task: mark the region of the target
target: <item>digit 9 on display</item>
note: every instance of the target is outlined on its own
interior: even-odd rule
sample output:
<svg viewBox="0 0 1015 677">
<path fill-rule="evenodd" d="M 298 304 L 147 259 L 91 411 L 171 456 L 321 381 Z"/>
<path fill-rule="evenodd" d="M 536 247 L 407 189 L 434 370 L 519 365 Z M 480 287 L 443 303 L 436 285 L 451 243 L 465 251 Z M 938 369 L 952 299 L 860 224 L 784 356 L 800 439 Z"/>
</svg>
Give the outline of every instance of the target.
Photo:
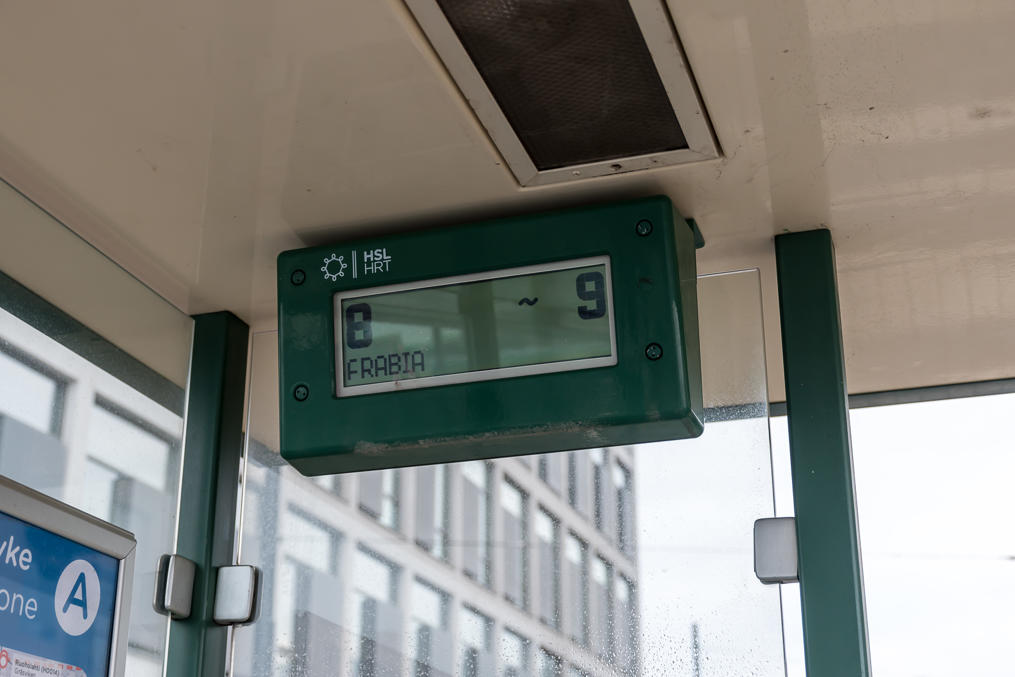
<svg viewBox="0 0 1015 677">
<path fill-rule="evenodd" d="M 693 233 L 664 197 L 620 204 L 424 231 L 282 253 L 278 263 L 280 347 L 280 416 L 282 456 L 304 473 L 319 474 L 553 451 L 697 436 L 702 429 Z"/>
</svg>

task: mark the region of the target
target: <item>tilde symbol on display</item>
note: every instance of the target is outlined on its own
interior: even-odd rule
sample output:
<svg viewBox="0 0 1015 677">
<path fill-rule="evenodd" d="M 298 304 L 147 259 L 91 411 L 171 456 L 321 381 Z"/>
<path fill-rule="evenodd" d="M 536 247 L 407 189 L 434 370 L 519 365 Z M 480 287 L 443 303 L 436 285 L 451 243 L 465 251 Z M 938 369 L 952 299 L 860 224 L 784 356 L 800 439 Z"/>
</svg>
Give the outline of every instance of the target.
<svg viewBox="0 0 1015 677">
<path fill-rule="evenodd" d="M 321 268 L 325 278 L 332 281 L 336 281 L 340 277 L 344 277 L 344 271 L 347 265 L 344 261 L 344 256 L 338 256 L 333 253 L 328 257 L 323 257 L 324 264 Z M 331 265 L 334 263 L 338 263 L 338 269 Z"/>
</svg>

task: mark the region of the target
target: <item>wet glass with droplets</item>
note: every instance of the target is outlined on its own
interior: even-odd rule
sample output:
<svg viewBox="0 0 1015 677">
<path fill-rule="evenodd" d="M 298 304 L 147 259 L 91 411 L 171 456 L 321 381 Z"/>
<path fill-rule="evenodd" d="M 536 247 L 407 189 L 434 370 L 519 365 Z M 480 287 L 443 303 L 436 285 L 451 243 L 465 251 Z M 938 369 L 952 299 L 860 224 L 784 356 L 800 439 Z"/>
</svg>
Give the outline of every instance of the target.
<svg viewBox="0 0 1015 677">
<path fill-rule="evenodd" d="M 265 584 L 260 620 L 234 632 L 233 677 L 337 675 L 473 675 L 480 676 L 564 675 L 785 675 L 778 589 L 761 585 L 753 575 L 752 528 L 755 519 L 773 514 L 759 280 L 756 272 L 703 277 L 699 282 L 707 423 L 704 435 L 696 440 L 545 455 L 536 462 L 519 458 L 390 471 L 399 479 L 380 482 L 369 473 L 345 476 L 340 488 L 303 477 L 280 460 L 272 411 L 277 405 L 277 337 L 274 332 L 254 335 L 253 379 L 240 560 L 263 567 Z M 445 548 L 434 549 L 435 518 L 447 506 Z"/>
</svg>

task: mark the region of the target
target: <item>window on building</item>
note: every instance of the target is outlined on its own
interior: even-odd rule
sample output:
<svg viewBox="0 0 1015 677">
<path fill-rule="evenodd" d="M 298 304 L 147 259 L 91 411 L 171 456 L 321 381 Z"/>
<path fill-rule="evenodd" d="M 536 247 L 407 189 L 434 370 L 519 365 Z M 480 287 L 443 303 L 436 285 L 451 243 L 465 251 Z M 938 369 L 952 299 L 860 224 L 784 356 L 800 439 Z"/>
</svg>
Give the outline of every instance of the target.
<svg viewBox="0 0 1015 677">
<path fill-rule="evenodd" d="M 397 591 L 398 567 L 380 556 L 360 546 L 355 555 L 351 617 L 351 628 L 358 641 L 358 648 L 354 660 L 354 674 L 358 677 L 375 677 L 399 673 L 402 663 L 401 645 L 402 641 L 401 612 L 397 604 Z"/>
<path fill-rule="evenodd" d="M 449 595 L 437 587 L 417 578 L 413 583 L 411 603 L 409 637 L 409 656 L 413 663 L 413 677 L 426 677 L 449 673 L 452 666 L 448 664 L 452 647 L 448 631 Z"/>
<path fill-rule="evenodd" d="M 82 481 L 93 489 L 84 497 L 81 507 L 85 512 L 107 521 L 111 521 L 114 510 L 114 500 L 117 485 L 124 477 L 121 473 L 94 459 L 86 458 L 84 464 Z"/>
<path fill-rule="evenodd" d="M 566 582 L 567 596 L 567 603 L 565 615 L 566 631 L 569 637 L 579 644 L 587 646 L 589 621 L 588 606 L 588 558 L 587 545 L 573 534 L 569 532 L 566 539 L 565 548 L 565 567 L 564 578 Z"/>
<path fill-rule="evenodd" d="M 537 540 L 537 547 L 539 591 L 539 617 L 542 622 L 554 628 L 560 628 L 560 600 L 561 596 L 560 573 L 560 532 L 559 522 L 550 514 L 541 508 L 536 512 L 534 524 L 534 533 Z"/>
<path fill-rule="evenodd" d="M 121 474 L 131 476 L 153 488 L 161 491 L 166 489 L 168 476 L 173 459 L 176 443 L 139 419 L 102 401 L 96 401 L 91 415 L 86 438 L 86 447 L 89 458 L 117 471 Z"/>
<path fill-rule="evenodd" d="M 279 634 L 284 647 L 297 650 L 311 641 L 320 624 L 321 618 L 310 618 L 310 614 L 318 608 L 313 597 L 329 593 L 339 595 L 339 588 L 337 576 L 339 564 L 338 555 L 341 534 L 300 511 L 291 508 L 281 513 L 278 546 L 280 558 L 277 585 L 282 594 L 277 596 L 275 617 L 281 625 Z"/>
<path fill-rule="evenodd" d="M 610 539 L 614 539 L 616 510 L 612 479 L 609 469 L 609 455 L 604 448 L 590 450 L 589 455 L 592 465 L 593 503 L 593 521 L 597 529 Z"/>
<path fill-rule="evenodd" d="M 324 475 L 311 478 L 314 483 L 329 492 L 339 497 L 343 497 L 343 479 L 342 475 Z"/>
<path fill-rule="evenodd" d="M 634 554 L 635 536 L 633 527 L 634 521 L 633 490 L 631 472 L 626 466 L 618 461 L 614 465 L 614 478 L 616 502 L 617 532 L 617 542 L 622 552 L 630 556 Z"/>
<path fill-rule="evenodd" d="M 338 573 L 338 550 L 340 542 L 340 534 L 316 519 L 298 510 L 291 508 L 282 514 L 282 522 L 279 535 L 279 549 L 282 556 L 314 570 L 329 573 Z"/>
<path fill-rule="evenodd" d="M 538 474 L 541 479 L 554 491 L 559 494 L 563 494 L 563 473 L 562 466 L 563 460 L 566 454 L 555 453 L 553 454 L 546 454 L 539 456 Z"/>
<path fill-rule="evenodd" d="M 587 450 L 568 452 L 568 496 L 570 505 L 579 513 L 586 517 L 591 517 L 591 502 L 590 459 Z"/>
<path fill-rule="evenodd" d="M 530 674 L 529 661 L 529 641 L 520 635 L 506 628 L 500 636 L 499 656 L 501 667 L 501 677 L 525 677 Z"/>
<path fill-rule="evenodd" d="M 96 401 L 92 405 L 85 441 L 86 454 L 82 480 L 90 489 L 82 498 L 81 509 L 113 523 L 128 524 L 139 515 L 146 515 L 145 531 L 164 541 L 171 539 L 173 506 L 170 498 L 176 488 L 170 485 L 177 480 L 179 471 L 178 442 L 137 417 L 102 401 Z"/>
<path fill-rule="evenodd" d="M 418 545 L 440 559 L 446 559 L 448 555 L 449 511 L 449 466 L 427 466 L 414 469 L 416 485 L 415 526 L 415 540 Z"/>
<path fill-rule="evenodd" d="M 377 519 L 379 523 L 389 528 L 396 530 L 400 527 L 400 484 L 401 474 L 398 469 L 385 469 L 359 473 L 359 504 L 362 511 Z"/>
<path fill-rule="evenodd" d="M 461 464 L 463 480 L 463 543 L 462 547 L 463 563 L 463 570 L 466 575 L 485 585 L 489 585 L 491 580 L 490 533 L 492 522 L 492 509 L 490 494 L 492 467 L 489 463 L 481 461 L 471 461 Z"/>
<path fill-rule="evenodd" d="M 502 525 L 502 539 L 504 555 L 504 594 L 509 601 L 520 607 L 526 608 L 528 599 L 528 559 L 526 494 L 511 481 L 505 480 L 502 485 L 500 494 Z"/>
<path fill-rule="evenodd" d="M 613 616 L 614 622 L 614 629 L 613 633 L 616 645 L 616 664 L 624 666 L 634 666 L 637 660 L 636 641 L 639 632 L 636 608 L 635 595 L 633 584 L 624 576 L 619 575 L 614 578 L 614 600 L 615 608 Z"/>
<path fill-rule="evenodd" d="M 21 358 L 16 351 L 8 348 L 0 337 L 0 417 L 10 417 L 45 434 L 60 435 L 65 382 L 46 370 L 40 368 L 33 360 Z"/>
<path fill-rule="evenodd" d="M 539 653 L 538 662 L 538 677 L 563 677 L 563 663 L 562 659 L 544 648 L 541 648 Z"/>
<path fill-rule="evenodd" d="M 109 485 L 117 476 L 95 478 L 108 481 L 96 486 L 97 496 L 92 496 L 92 485 L 84 484 L 81 477 L 70 478 L 72 459 L 70 451 L 60 436 L 65 402 L 66 382 L 41 360 L 20 351 L 6 341 L 3 334 L 9 322 L 12 329 L 16 329 L 15 321 L 0 309 L 0 474 L 52 496 L 74 503 L 78 495 L 87 496 L 91 503 L 104 510 L 102 516 L 109 521 L 112 496 Z M 80 472 L 80 458 L 76 456 L 73 471 Z M 90 400 L 88 393 L 78 398 L 77 402 Z M 77 406 L 78 420 L 87 419 Z M 32 463 L 25 463 L 27 453 L 31 455 Z"/>
<path fill-rule="evenodd" d="M 612 609 L 610 601 L 611 589 L 612 567 L 605 559 L 598 555 L 592 559 L 591 572 L 590 612 L 589 617 L 590 645 L 595 654 L 604 660 L 609 661 L 613 655 L 612 626 L 613 628 Z"/>
<path fill-rule="evenodd" d="M 460 624 L 460 636 L 462 653 L 460 675 L 464 677 L 480 677 L 491 674 L 493 665 L 492 644 L 493 623 L 491 619 L 483 614 L 465 605 L 462 609 Z"/>
</svg>

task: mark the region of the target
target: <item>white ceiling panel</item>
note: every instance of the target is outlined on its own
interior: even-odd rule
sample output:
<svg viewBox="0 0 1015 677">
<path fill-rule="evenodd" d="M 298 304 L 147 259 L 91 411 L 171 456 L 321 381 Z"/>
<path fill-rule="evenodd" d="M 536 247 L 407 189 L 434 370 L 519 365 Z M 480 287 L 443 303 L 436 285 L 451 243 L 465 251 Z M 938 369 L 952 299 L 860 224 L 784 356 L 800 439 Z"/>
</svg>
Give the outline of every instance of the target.
<svg viewBox="0 0 1015 677">
<path fill-rule="evenodd" d="M 187 313 L 229 308 L 259 329 L 275 324 L 274 258 L 282 250 L 382 230 L 428 226 L 660 192 L 670 195 L 683 213 L 696 218 L 708 242 L 698 259 L 703 272 L 756 266 L 762 270 L 772 398 L 783 397 L 772 235 L 827 224 L 836 241 L 850 390 L 858 392 L 1015 375 L 1015 119 L 1015 5 L 1008 0 L 957 2 L 915 0 L 667 1 L 725 156 L 720 160 L 538 188 L 520 188 L 400 0 L 185 0 L 167 5 L 98 0 L 86 4 L 9 0 L 0 6 L 0 173 Z"/>
</svg>

